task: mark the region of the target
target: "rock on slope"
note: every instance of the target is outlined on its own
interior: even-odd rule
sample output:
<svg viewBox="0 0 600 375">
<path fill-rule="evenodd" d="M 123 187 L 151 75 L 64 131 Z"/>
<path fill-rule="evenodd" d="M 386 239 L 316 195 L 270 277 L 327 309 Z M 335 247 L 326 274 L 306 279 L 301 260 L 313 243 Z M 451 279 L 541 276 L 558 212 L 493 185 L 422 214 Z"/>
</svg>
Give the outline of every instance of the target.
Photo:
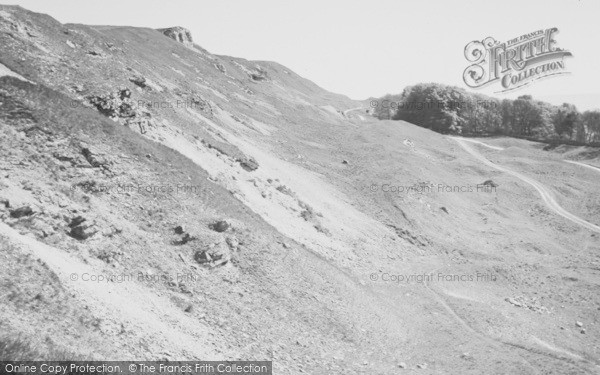
<svg viewBox="0 0 600 375">
<path fill-rule="evenodd" d="M 182 27 L 170 27 L 172 28 L 158 29 L 158 30 L 168 37 L 178 42 L 183 44 L 188 47 L 193 47 L 193 39 L 190 31 Z"/>
<path fill-rule="evenodd" d="M 571 317 L 596 323 L 595 274 L 582 268 L 599 248 L 596 237 L 547 213 L 529 188 L 478 164 L 447 138 L 407 124 L 362 120 L 344 112 L 361 104 L 326 91 L 278 64 L 213 55 L 191 43 L 181 44 L 152 29 L 61 24 L 51 18 L 15 7 L 0 6 L 0 62 L 15 74 L 0 78 L 0 235 L 2 240 L 0 328 L 8 336 L 21 335 L 44 350 L 65 349 L 78 356 L 114 359 L 272 359 L 277 373 L 359 373 L 368 369 L 393 374 L 399 363 L 445 373 L 460 369 L 462 373 L 498 372 L 527 373 L 534 367 L 560 373 L 592 370 L 599 335 L 590 329 L 585 336 L 569 327 Z M 508 188 L 501 194 L 466 194 L 389 188 L 476 184 L 491 178 Z M 495 274 L 496 282 L 417 282 L 416 276 L 440 273 L 447 274 Z M 536 162 L 527 168 L 547 170 L 548 159 L 522 145 Z M 582 197 L 595 183 L 581 173 L 581 186 L 570 188 Z M 391 275 L 414 275 L 413 282 L 384 282 Z M 575 279 L 558 290 L 552 280 Z M 575 238 L 584 238 L 585 249 L 575 249 Z M 522 309 L 504 300 L 518 296 Z M 568 258 L 570 267 L 554 269 Z M 537 305 L 553 313 L 541 316 Z M 506 159 L 520 167 L 519 159 Z M 584 216 L 589 207 L 578 207 Z"/>
</svg>

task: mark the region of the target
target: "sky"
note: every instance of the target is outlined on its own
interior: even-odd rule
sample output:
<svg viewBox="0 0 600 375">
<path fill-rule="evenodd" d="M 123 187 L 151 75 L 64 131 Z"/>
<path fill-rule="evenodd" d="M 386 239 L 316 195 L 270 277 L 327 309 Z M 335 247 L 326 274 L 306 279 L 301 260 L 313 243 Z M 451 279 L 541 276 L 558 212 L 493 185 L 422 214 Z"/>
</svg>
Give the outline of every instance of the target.
<svg viewBox="0 0 600 375">
<path fill-rule="evenodd" d="M 49 14 L 62 23 L 79 23 L 97 25 L 123 25 L 158 28 L 182 25 L 192 32 L 195 43 L 215 54 L 278 62 L 330 91 L 347 95 L 354 100 L 399 93 L 407 86 L 422 82 L 438 82 L 501 98 L 514 98 L 526 94 L 556 104 L 571 102 L 581 110 L 600 108 L 600 51 L 600 33 L 596 31 L 600 10 L 600 0 L 506 0 L 500 1 L 478 0 L 420 0 L 305 0 L 301 1 L 273 0 L 236 1 L 232 0 L 110 0 L 94 1 L 72 0 L 4 0 L 4 4 L 18 4 L 30 10 Z M 557 27 L 556 46 L 572 52 L 573 56 L 565 60 L 567 74 L 536 81 L 524 88 L 507 93 L 494 93 L 502 89 L 498 83 L 479 89 L 469 89 L 463 81 L 463 72 L 470 64 L 464 56 L 465 46 L 472 41 L 492 37 L 501 42 L 538 30 Z"/>
</svg>

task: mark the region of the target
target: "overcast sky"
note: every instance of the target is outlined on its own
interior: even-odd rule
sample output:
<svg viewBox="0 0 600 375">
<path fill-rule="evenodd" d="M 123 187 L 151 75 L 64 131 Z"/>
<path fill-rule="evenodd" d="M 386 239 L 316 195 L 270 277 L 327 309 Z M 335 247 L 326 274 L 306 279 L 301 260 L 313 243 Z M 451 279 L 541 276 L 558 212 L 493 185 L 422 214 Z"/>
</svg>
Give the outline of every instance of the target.
<svg viewBox="0 0 600 375">
<path fill-rule="evenodd" d="M 259 60 L 277 61 L 328 90 L 344 94 L 356 99 L 401 92 L 405 86 L 421 82 L 438 82 L 467 88 L 462 79 L 463 72 L 469 64 L 464 56 L 464 48 L 469 42 L 491 36 L 503 42 L 540 29 L 556 27 L 560 30 L 555 38 L 557 46 L 572 52 L 573 56 L 564 61 L 570 74 L 538 81 L 523 89 L 507 94 L 492 94 L 502 88 L 498 84 L 476 91 L 502 98 L 527 94 L 558 104 L 567 101 L 576 104 L 580 110 L 600 108 L 600 52 L 600 34 L 597 30 L 600 13 L 600 0 L 505 0 L 501 1 L 397 0 L 305 0 L 301 1 L 271 0 L 236 1 L 230 0 L 111 0 L 93 1 L 71 0 L 6 0 L 2 3 L 18 4 L 31 10 L 49 14 L 63 23 L 142 26 L 156 28 L 180 25 L 191 30 L 196 43 L 213 53 Z"/>
</svg>

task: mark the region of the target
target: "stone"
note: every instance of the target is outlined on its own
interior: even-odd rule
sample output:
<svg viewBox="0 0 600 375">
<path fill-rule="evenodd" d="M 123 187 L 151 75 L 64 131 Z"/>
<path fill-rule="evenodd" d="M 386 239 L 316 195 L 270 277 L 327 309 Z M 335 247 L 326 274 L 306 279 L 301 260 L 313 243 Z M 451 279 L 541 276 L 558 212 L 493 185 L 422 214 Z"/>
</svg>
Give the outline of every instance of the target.
<svg viewBox="0 0 600 375">
<path fill-rule="evenodd" d="M 402 362 L 401 361 L 398 365 L 399 368 L 405 369 L 407 367 L 406 363 Z"/>
<path fill-rule="evenodd" d="M 93 223 L 89 225 L 83 224 L 88 220 L 81 216 L 76 216 L 70 220 L 69 226 L 70 230 L 67 234 L 73 238 L 80 240 L 85 240 L 95 235 L 98 231 Z"/>
<path fill-rule="evenodd" d="M 494 182 L 491 180 L 487 180 L 483 182 L 482 185 L 487 186 L 491 186 L 489 187 L 495 188 L 499 186 L 499 185 Z"/>
<path fill-rule="evenodd" d="M 130 81 L 136 85 L 142 88 L 148 88 L 148 86 L 145 78 L 141 76 L 132 76 L 134 77 L 130 77 L 129 80 Z"/>
<path fill-rule="evenodd" d="M 83 155 L 88 162 L 92 167 L 100 167 L 104 166 L 108 163 L 106 159 L 98 155 L 98 153 L 91 150 L 90 148 L 86 147 L 82 147 L 81 151 Z"/>
<path fill-rule="evenodd" d="M 259 166 L 258 162 L 252 158 L 243 158 L 245 159 L 240 159 L 236 160 L 240 163 L 240 166 L 245 170 L 249 172 L 256 170 Z"/>
<path fill-rule="evenodd" d="M 98 230 L 93 229 L 92 226 L 87 226 L 81 225 L 79 226 L 73 227 L 69 233 L 70 236 L 76 239 L 81 240 L 85 240 L 93 236 L 97 231 Z"/>
<path fill-rule="evenodd" d="M 219 220 L 221 221 L 218 221 L 209 225 L 209 228 L 219 233 L 224 232 L 228 229 L 229 229 L 230 225 L 227 221 L 223 220 Z"/>
<path fill-rule="evenodd" d="M 71 219 L 71 223 L 70 221 L 69 226 L 71 228 L 78 226 L 87 220 L 85 218 L 81 216 L 77 216 L 77 217 Z"/>
<path fill-rule="evenodd" d="M 583 327 L 583 323 L 579 321 L 576 321 L 576 326 L 579 327 Z"/>
<path fill-rule="evenodd" d="M 518 307 L 522 307 L 524 305 L 515 299 L 511 298 L 506 298 L 505 300 L 513 305 Z"/>
<path fill-rule="evenodd" d="M 194 257 L 195 261 L 202 265 L 207 266 L 214 267 L 223 265 L 229 262 L 231 258 L 230 248 L 225 241 L 220 241 L 204 247 L 200 250 L 196 251 Z"/>
<path fill-rule="evenodd" d="M 268 75 L 266 71 L 261 67 L 256 65 L 256 69 L 250 72 L 249 75 L 252 80 L 257 81 L 264 81 L 268 80 Z"/>
<path fill-rule="evenodd" d="M 239 247 L 240 243 L 238 239 L 235 237 L 227 237 L 226 242 L 230 248 L 230 249 L 235 250 Z"/>
<path fill-rule="evenodd" d="M 194 257 L 195 261 L 201 264 L 212 262 L 212 258 L 208 252 L 207 250 L 201 250 L 196 252 Z"/>
<path fill-rule="evenodd" d="M 13 218 L 20 218 L 25 216 L 29 216 L 33 214 L 33 211 L 30 206 L 23 206 L 10 211 L 10 216 Z"/>
<path fill-rule="evenodd" d="M 226 69 L 223 64 L 219 63 L 215 63 L 214 66 L 220 71 L 225 74 L 226 73 Z"/>
<path fill-rule="evenodd" d="M 196 238 L 192 236 L 188 233 L 185 233 L 182 238 L 180 242 L 177 244 L 181 244 L 182 245 L 187 243 L 196 239 Z"/>
<path fill-rule="evenodd" d="M 162 29 L 158 29 L 159 32 L 172 39 L 184 45 L 189 48 L 193 48 L 193 40 L 191 32 L 187 29 L 179 26 L 175 26 L 177 27 L 173 27 Z"/>
</svg>

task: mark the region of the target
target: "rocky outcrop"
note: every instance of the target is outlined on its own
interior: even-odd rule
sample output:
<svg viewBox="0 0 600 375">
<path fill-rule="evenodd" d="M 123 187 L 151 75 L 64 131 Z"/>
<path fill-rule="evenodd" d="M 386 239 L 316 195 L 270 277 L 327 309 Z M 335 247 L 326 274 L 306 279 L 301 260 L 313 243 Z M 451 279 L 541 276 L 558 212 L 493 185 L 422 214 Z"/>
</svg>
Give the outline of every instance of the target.
<svg viewBox="0 0 600 375">
<path fill-rule="evenodd" d="M 190 31 L 182 27 L 174 27 L 162 29 L 157 29 L 162 33 L 168 37 L 178 42 L 183 44 L 188 47 L 193 47 L 193 41 L 192 36 Z"/>
<path fill-rule="evenodd" d="M 230 245 L 229 242 L 216 242 L 204 247 L 204 248 L 196 251 L 194 255 L 194 260 L 198 263 L 204 266 L 215 267 L 224 265 L 228 263 L 231 259 Z"/>
<path fill-rule="evenodd" d="M 110 93 L 103 95 L 93 95 L 86 97 L 87 102 L 98 110 L 99 112 L 115 121 L 127 126 L 137 125 L 142 134 L 146 133 L 148 127 L 154 126 L 152 115 L 147 111 L 140 109 L 131 98 L 131 91 L 126 88 L 120 88 L 115 92 Z"/>
<path fill-rule="evenodd" d="M 486 186 L 490 186 L 488 187 L 494 188 L 498 187 L 498 183 L 497 185 L 493 180 L 486 180 L 480 185 Z"/>
<path fill-rule="evenodd" d="M 97 233 L 98 231 L 95 226 L 95 223 L 85 224 L 87 219 L 81 216 L 73 217 L 68 225 L 70 229 L 68 232 L 68 235 L 78 240 L 85 240 Z"/>
<path fill-rule="evenodd" d="M 251 158 L 238 158 L 237 160 L 240 164 L 243 169 L 249 172 L 251 172 L 257 169 L 258 169 L 259 165 L 257 161 L 250 157 Z"/>
<path fill-rule="evenodd" d="M 255 81 L 264 81 L 268 80 L 268 75 L 266 71 L 261 67 L 257 66 L 255 70 L 251 71 L 249 74 L 251 79 Z"/>
<path fill-rule="evenodd" d="M 228 229 L 229 229 L 230 225 L 227 221 L 223 220 L 219 220 L 211 224 L 209 224 L 209 228 L 219 233 L 224 232 Z"/>
<path fill-rule="evenodd" d="M 24 206 L 10 211 L 10 216 L 14 218 L 20 218 L 25 216 L 29 216 L 33 214 L 33 211 L 30 206 Z"/>
<path fill-rule="evenodd" d="M 92 167 L 97 168 L 103 168 L 101 167 L 107 168 L 108 161 L 98 152 L 87 146 L 82 146 L 81 151 L 86 160 Z"/>
</svg>

